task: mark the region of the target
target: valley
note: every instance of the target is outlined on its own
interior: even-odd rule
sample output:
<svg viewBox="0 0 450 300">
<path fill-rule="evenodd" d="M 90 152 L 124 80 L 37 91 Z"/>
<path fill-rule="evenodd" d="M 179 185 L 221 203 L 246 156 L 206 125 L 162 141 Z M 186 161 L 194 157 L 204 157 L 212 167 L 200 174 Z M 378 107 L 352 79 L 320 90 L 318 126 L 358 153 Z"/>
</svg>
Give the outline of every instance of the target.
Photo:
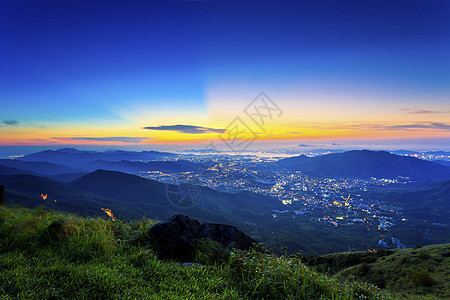
<svg viewBox="0 0 450 300">
<path fill-rule="evenodd" d="M 34 207 L 41 206 L 87 216 L 97 216 L 108 217 L 102 209 L 110 209 L 117 219 L 133 220 L 145 217 L 162 220 L 176 213 L 183 213 L 201 220 L 235 225 L 276 251 L 287 246 L 290 253 L 321 254 L 339 251 L 398 248 L 449 242 L 448 215 L 444 213 L 448 204 L 448 181 L 442 181 L 439 177 L 428 181 L 418 180 L 405 176 L 381 178 L 363 176 L 359 177 L 333 177 L 309 175 L 310 170 L 294 170 L 279 165 L 284 159 L 254 155 L 204 154 L 181 154 L 150 152 L 86 152 L 73 149 L 61 149 L 57 151 L 46 151 L 11 160 L 2 160 L 6 175 L 0 176 L 0 183 L 6 186 L 8 203 Z M 92 166 L 99 163 L 100 158 L 103 166 L 108 170 L 99 170 L 89 173 L 89 169 L 76 168 L 79 164 Z M 409 195 L 421 196 L 424 200 L 411 202 Z M 28 175 L 12 174 L 20 172 L 19 166 L 27 169 Z M 420 160 L 419 164 L 430 164 L 428 168 L 435 168 L 435 163 Z M 374 155 L 371 151 L 354 152 L 358 157 L 362 154 Z M 47 170 L 47 174 L 42 175 L 35 173 L 43 169 Z M 429 200 L 432 206 L 422 207 Z M 405 161 L 403 157 L 395 156 L 401 161 Z M 42 162 L 32 160 L 42 158 Z M 62 174 L 56 174 L 59 168 Z M 392 243 L 392 238 L 399 242 Z"/>
</svg>

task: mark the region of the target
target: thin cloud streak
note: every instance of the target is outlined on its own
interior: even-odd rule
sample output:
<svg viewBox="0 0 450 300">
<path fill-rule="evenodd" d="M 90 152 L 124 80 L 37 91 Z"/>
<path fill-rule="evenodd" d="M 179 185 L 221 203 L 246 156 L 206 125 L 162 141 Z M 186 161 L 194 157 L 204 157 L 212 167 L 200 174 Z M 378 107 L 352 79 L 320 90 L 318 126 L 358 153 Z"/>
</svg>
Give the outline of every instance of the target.
<svg viewBox="0 0 450 300">
<path fill-rule="evenodd" d="M 150 127 L 144 127 L 143 129 L 151 130 L 168 131 L 174 131 L 182 133 L 190 134 L 194 134 L 215 133 L 224 133 L 226 129 L 217 129 L 205 127 L 189 125 L 183 125 L 177 124 L 179 125 L 165 125 Z"/>
<path fill-rule="evenodd" d="M 351 130 L 372 131 L 396 131 L 400 130 L 407 131 L 430 130 L 445 131 L 450 131 L 450 123 L 434 122 L 421 122 L 402 124 L 394 124 L 392 125 L 384 123 L 354 123 L 350 124 L 344 123 L 320 123 L 313 122 L 309 123 L 296 124 L 301 127 L 318 129 L 323 130 L 343 130 L 347 129 Z"/>
<path fill-rule="evenodd" d="M 417 109 L 408 109 L 404 108 L 406 109 L 401 109 L 399 110 L 405 113 L 403 114 L 445 114 L 450 113 L 450 111 L 441 111 L 435 110 Z"/>
</svg>

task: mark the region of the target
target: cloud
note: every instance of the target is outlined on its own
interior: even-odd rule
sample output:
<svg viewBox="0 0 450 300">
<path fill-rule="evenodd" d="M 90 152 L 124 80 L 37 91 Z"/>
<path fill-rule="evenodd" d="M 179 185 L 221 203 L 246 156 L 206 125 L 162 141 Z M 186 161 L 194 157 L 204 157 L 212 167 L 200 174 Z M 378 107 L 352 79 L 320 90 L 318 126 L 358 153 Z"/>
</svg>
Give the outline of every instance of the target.
<svg viewBox="0 0 450 300">
<path fill-rule="evenodd" d="M 399 124 L 391 125 L 380 123 L 382 124 L 355 124 L 344 126 L 338 128 L 345 129 L 358 129 L 368 131 L 395 131 L 399 130 L 406 131 L 431 130 L 448 131 L 450 130 L 450 124 L 437 122 L 416 122 L 418 123 Z"/>
<path fill-rule="evenodd" d="M 303 144 L 300 144 L 296 146 L 300 147 L 312 147 L 315 145 Z"/>
<path fill-rule="evenodd" d="M 450 130 L 450 124 L 435 122 L 428 122 L 426 123 L 413 123 L 409 124 L 397 125 L 384 126 L 385 129 L 390 130 L 412 130 L 431 129 L 445 130 L 444 131 Z"/>
<path fill-rule="evenodd" d="M 167 126 L 162 125 L 164 126 L 146 127 L 142 128 L 145 129 L 151 130 L 170 131 L 176 131 L 181 133 L 194 134 L 215 133 L 224 133 L 226 129 L 217 129 L 205 127 L 196 126 L 188 125 L 165 125 Z"/>
<path fill-rule="evenodd" d="M 450 111 L 438 111 L 434 110 L 416 109 L 409 109 L 405 108 L 399 110 L 402 111 L 406 114 L 443 114 L 450 113 Z"/>
<path fill-rule="evenodd" d="M 14 120 L 6 120 L 4 121 L 0 124 L 10 126 L 17 125 L 18 123 L 18 121 Z"/>
<path fill-rule="evenodd" d="M 334 124 L 332 123 L 312 123 L 308 125 L 314 128 L 326 130 L 335 129 L 345 129 L 367 131 L 396 131 L 400 130 L 409 131 L 430 130 L 445 131 L 450 131 L 450 123 L 434 122 L 416 122 L 414 123 L 400 124 L 378 123 L 351 123 L 353 124 L 339 123 Z"/>
<path fill-rule="evenodd" d="M 141 143 L 143 140 L 150 139 L 146 137 L 80 137 L 76 136 L 78 137 L 52 137 L 52 139 L 63 140 L 80 140 L 89 141 L 110 142 L 115 142 L 132 143 L 136 143 L 134 144 Z"/>
</svg>

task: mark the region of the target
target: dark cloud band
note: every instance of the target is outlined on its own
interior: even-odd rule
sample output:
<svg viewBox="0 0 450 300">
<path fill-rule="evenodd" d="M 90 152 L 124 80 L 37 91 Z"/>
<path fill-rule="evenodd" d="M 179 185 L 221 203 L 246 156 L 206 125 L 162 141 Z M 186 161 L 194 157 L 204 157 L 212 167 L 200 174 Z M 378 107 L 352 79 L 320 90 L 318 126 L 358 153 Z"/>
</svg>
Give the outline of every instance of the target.
<svg viewBox="0 0 450 300">
<path fill-rule="evenodd" d="M 4 121 L 0 124 L 7 125 L 17 125 L 18 123 L 18 121 L 14 120 L 6 120 Z"/>
</svg>

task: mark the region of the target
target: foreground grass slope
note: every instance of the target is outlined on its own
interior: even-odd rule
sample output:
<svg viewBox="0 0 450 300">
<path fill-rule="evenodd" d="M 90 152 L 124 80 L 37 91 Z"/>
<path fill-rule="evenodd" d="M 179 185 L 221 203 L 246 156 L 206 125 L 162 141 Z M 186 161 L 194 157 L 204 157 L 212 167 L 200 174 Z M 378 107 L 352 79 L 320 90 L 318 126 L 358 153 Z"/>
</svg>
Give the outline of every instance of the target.
<svg viewBox="0 0 450 300">
<path fill-rule="evenodd" d="M 52 298 L 129 299 L 139 298 L 152 299 L 248 299 L 255 298 L 278 299 L 386 299 L 390 297 L 370 284 L 346 283 L 311 270 L 295 258 L 289 259 L 254 250 L 247 252 L 225 250 L 217 245 L 207 241 L 198 244 L 196 250 L 196 262 L 201 263 L 187 266 L 177 262 L 159 260 L 150 245 L 156 243 L 147 236 L 147 230 L 155 222 L 144 219 L 138 222 L 126 223 L 100 219 L 80 218 L 70 215 L 41 209 L 31 210 L 19 208 L 0 208 L 0 294 L 2 299 L 45 299 Z"/>
<path fill-rule="evenodd" d="M 422 297 L 434 299 L 450 299 L 450 244 L 442 244 L 423 247 L 417 247 L 413 249 L 384 250 L 372 252 L 352 252 L 336 253 L 320 256 L 310 256 L 303 258 L 303 261 L 310 266 L 314 266 L 317 271 L 331 275 L 342 280 L 352 280 L 368 282 L 387 290 L 399 297 L 409 298 L 416 297 Z"/>
</svg>

